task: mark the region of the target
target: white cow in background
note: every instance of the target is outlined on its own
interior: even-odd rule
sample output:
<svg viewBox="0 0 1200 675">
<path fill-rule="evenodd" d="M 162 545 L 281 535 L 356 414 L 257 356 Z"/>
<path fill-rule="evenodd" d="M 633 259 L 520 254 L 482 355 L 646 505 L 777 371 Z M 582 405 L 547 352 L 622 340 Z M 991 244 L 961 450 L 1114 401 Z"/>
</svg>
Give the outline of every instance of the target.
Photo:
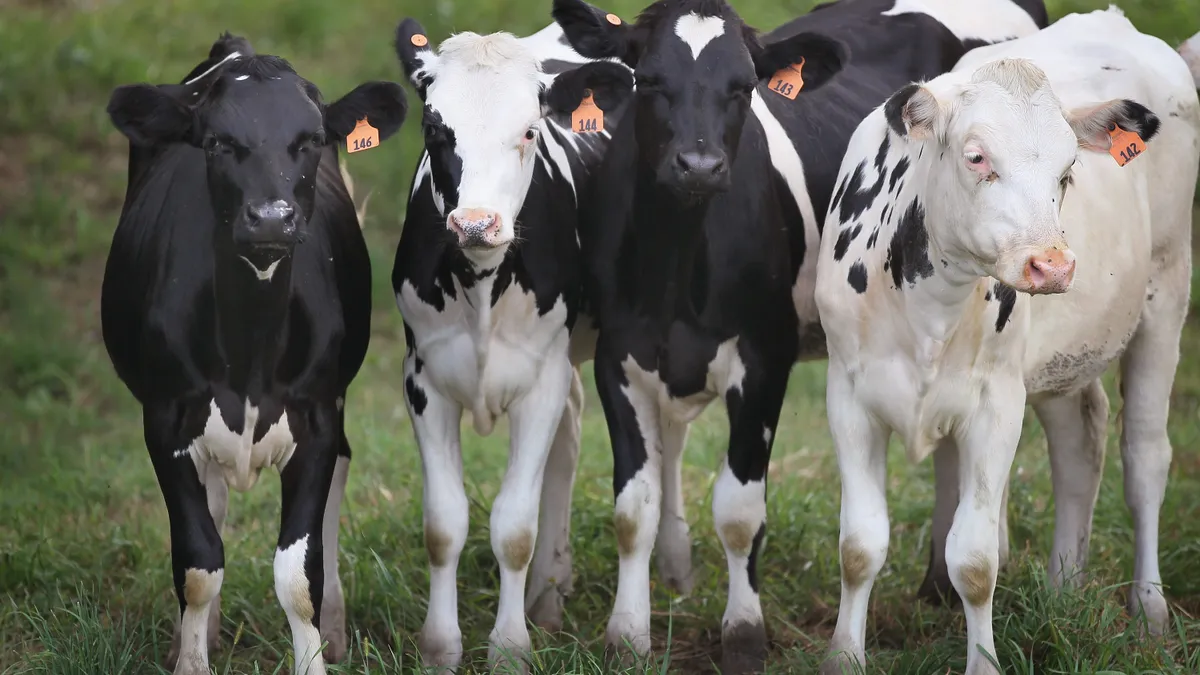
<svg viewBox="0 0 1200 675">
<path fill-rule="evenodd" d="M 1057 521 L 1051 565 L 1059 584 L 1084 565 L 1104 455 L 1108 405 L 1099 377 L 1119 358 L 1124 402 L 1121 443 L 1126 497 L 1136 532 L 1136 561 L 1129 605 L 1160 633 L 1168 620 L 1158 567 L 1158 520 L 1171 458 L 1166 422 L 1191 278 L 1191 210 L 1200 156 L 1200 107 L 1192 74 L 1182 57 L 1159 39 L 1139 33 L 1118 9 L 1064 17 L 1038 34 L 969 52 L 951 73 L 900 91 L 859 125 L 841 165 L 841 181 L 862 172 L 861 185 L 873 185 L 881 171 L 890 173 L 889 185 L 864 212 L 841 223 L 834 200 L 825 227 L 848 233 L 849 247 L 835 247 L 838 236 L 823 236 L 816 297 L 829 348 L 828 415 L 841 469 L 841 605 L 825 673 L 863 658 L 869 592 L 887 553 L 889 530 L 885 490 L 887 440 L 900 433 L 914 462 L 936 451 L 957 457 L 959 502 L 944 542 L 950 580 L 964 601 L 968 635 L 967 675 L 996 672 L 979 648 L 994 656 L 992 617 L 1002 499 L 1028 404 L 1033 405 L 1049 438 Z"/>
</svg>

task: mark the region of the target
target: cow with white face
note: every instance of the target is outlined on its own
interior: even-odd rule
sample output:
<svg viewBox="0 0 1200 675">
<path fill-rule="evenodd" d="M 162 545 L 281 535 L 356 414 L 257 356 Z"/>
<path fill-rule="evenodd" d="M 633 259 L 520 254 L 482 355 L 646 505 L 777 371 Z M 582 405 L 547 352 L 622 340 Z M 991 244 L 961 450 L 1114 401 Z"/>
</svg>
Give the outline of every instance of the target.
<svg viewBox="0 0 1200 675">
<path fill-rule="evenodd" d="M 828 413 L 842 476 L 841 564 L 842 600 L 826 673 L 863 658 L 869 592 L 887 553 L 889 530 L 885 492 L 887 439 L 900 433 L 914 462 L 935 452 L 959 496 L 953 513 L 937 524 L 951 582 L 964 603 L 968 633 L 968 675 L 995 672 L 985 653 L 994 655 L 991 615 L 999 556 L 997 539 L 1004 493 L 1027 402 L 1034 406 L 1048 437 L 1056 505 L 1056 529 L 1050 567 L 1055 583 L 1071 582 L 1084 565 L 1104 457 L 1108 402 L 1099 378 L 1111 363 L 1120 360 L 1124 401 L 1122 446 L 1126 496 L 1136 531 L 1136 559 L 1130 609 L 1160 632 L 1168 619 L 1157 565 L 1157 522 L 1171 456 L 1166 424 L 1191 276 L 1191 207 L 1200 156 L 1200 105 L 1189 68 L 1177 53 L 1158 39 L 1140 34 L 1117 9 L 1066 17 L 1036 35 L 969 52 L 951 73 L 902 89 L 858 126 L 842 164 L 841 185 L 826 224 L 840 235 L 823 238 L 815 293 L 829 348 Z M 886 176 L 886 189 L 870 196 L 860 189 Z M 838 200 L 865 199 L 862 209 L 840 210 Z"/>
<path fill-rule="evenodd" d="M 633 89 L 631 71 L 621 64 L 582 58 L 567 45 L 557 24 L 520 40 L 506 33 L 454 35 L 435 49 L 419 24 L 409 18 L 399 25 L 395 44 L 403 68 L 423 100 L 425 148 L 416 172 L 393 271 L 393 286 L 406 330 L 405 396 L 423 462 L 425 540 L 431 566 L 429 608 L 418 646 L 427 665 L 458 666 L 464 649 L 457 617 L 456 567 L 468 530 L 468 501 L 464 490 L 459 428 L 464 409 L 470 412 L 476 432 L 487 435 L 500 415 L 510 415 L 511 442 L 508 468 L 491 513 L 491 541 L 500 566 L 501 588 L 495 628 L 490 637 L 489 659 L 522 654 L 531 647 L 524 614 L 551 631 L 561 627 L 562 599 L 571 589 L 569 534 L 570 500 L 578 454 L 583 392 L 577 365 L 593 353 L 594 331 L 580 316 L 580 257 L 576 220 L 584 202 L 589 173 L 602 156 L 623 99 Z"/>
</svg>

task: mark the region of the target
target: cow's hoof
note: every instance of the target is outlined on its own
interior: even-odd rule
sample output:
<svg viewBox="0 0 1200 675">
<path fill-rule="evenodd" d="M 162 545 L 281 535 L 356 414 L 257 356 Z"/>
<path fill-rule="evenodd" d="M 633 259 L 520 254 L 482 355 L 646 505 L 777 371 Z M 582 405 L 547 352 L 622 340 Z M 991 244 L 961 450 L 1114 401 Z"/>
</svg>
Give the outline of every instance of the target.
<svg viewBox="0 0 1200 675">
<path fill-rule="evenodd" d="M 767 636 L 763 623 L 743 623 L 725 628 L 722 637 L 722 675 L 739 675 L 764 672 L 767 654 Z"/>
<path fill-rule="evenodd" d="M 1136 624 L 1141 635 L 1159 636 L 1165 634 L 1169 621 L 1169 612 L 1166 601 L 1158 587 L 1154 585 L 1141 582 L 1135 582 L 1130 589 L 1128 601 L 1128 611 Z"/>
<path fill-rule="evenodd" d="M 548 633 L 560 632 L 563 627 L 562 617 L 565 597 L 556 585 L 549 585 L 530 606 L 527 612 L 528 618 L 534 625 Z"/>
<path fill-rule="evenodd" d="M 821 663 L 821 675 L 861 675 L 866 673 L 866 669 L 856 656 L 849 651 L 841 651 L 835 652 L 831 650 L 828 657 Z"/>
<path fill-rule="evenodd" d="M 447 634 L 437 635 L 429 631 L 423 630 L 418 636 L 418 648 L 423 666 L 427 668 L 447 669 L 456 670 L 460 664 L 462 657 L 462 644 L 461 633 L 454 635 Z"/>
<path fill-rule="evenodd" d="M 529 658 L 531 646 L 527 632 L 522 639 L 519 635 L 514 639 L 498 639 L 494 636 L 489 642 L 488 661 L 492 673 L 500 675 L 527 675 L 529 671 Z"/>
</svg>

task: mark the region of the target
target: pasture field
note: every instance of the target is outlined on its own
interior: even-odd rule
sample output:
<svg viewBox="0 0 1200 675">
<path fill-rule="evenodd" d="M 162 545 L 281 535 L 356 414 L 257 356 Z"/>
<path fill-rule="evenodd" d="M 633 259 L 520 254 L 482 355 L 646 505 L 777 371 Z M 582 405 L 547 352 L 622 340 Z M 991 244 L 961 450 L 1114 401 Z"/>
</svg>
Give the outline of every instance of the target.
<svg viewBox="0 0 1200 675">
<path fill-rule="evenodd" d="M 435 41 L 457 30 L 532 32 L 548 23 L 550 0 L 45 0 L 0 0 L 0 674 L 160 674 L 176 604 L 171 585 L 166 513 L 141 436 L 139 408 L 116 378 L 99 337 L 99 285 L 125 185 L 126 144 L 103 112 L 112 87 L 123 83 L 179 81 L 224 28 L 248 37 L 259 52 L 286 56 L 332 100 L 366 79 L 403 79 L 391 48 L 392 30 L 405 15 L 419 18 Z M 1132 528 L 1124 502 L 1116 418 L 1120 403 L 1112 373 L 1107 380 L 1114 411 L 1105 476 L 1097 508 L 1087 585 L 1068 594 L 1048 591 L 1043 572 L 1051 541 L 1054 509 L 1043 432 L 1030 414 L 1014 468 L 1009 514 L 1013 556 L 1000 578 L 995 617 L 998 654 L 1008 673 L 1200 673 L 1200 311 L 1187 324 L 1169 431 L 1176 451 L 1160 528 L 1162 571 L 1173 613 L 1173 631 L 1162 640 L 1142 640 L 1124 609 L 1125 584 L 1132 572 Z M 341 555 L 353 653 L 335 673 L 409 673 L 418 669 L 413 639 L 424 618 L 428 567 L 422 541 L 420 463 L 402 398 L 403 338 L 388 279 L 419 143 L 420 101 L 409 91 L 413 110 L 402 134 L 378 149 L 347 158 L 359 201 L 371 193 L 365 227 L 373 259 L 375 313 L 371 349 L 347 402 L 350 439 L 355 453 L 342 521 Z M 824 363 L 795 367 L 770 472 L 768 540 L 759 563 L 774 673 L 813 673 L 835 624 L 839 587 L 837 552 L 839 481 L 824 412 Z M 892 524 L 890 557 L 876 584 L 868 627 L 868 672 L 906 675 L 961 672 L 965 661 L 965 623 L 958 609 L 935 608 L 913 600 L 927 563 L 933 463 L 911 466 L 894 444 L 889 484 Z M 573 543 L 576 576 L 563 635 L 534 634 L 534 671 L 541 673 L 603 673 L 603 632 L 617 582 L 610 452 L 589 368 L 582 459 L 574 496 Z M 273 473 L 248 494 L 232 494 L 225 536 L 222 648 L 210 655 L 216 673 L 290 673 L 290 633 L 273 591 L 272 560 L 278 525 L 279 482 Z M 698 569 L 695 592 L 682 599 L 654 587 L 656 658 L 634 672 L 715 672 L 724 604 L 725 560 L 711 523 L 710 493 L 727 436 L 724 411 L 717 404 L 693 424 L 684 473 Z M 488 539 L 487 515 L 506 461 L 507 427 L 482 440 L 463 425 L 472 528 L 460 566 L 460 617 L 473 667 L 482 670 L 498 592 L 498 572 Z M 1125 0 L 1121 4 L 1138 26 L 1175 44 L 1200 29 L 1200 0 Z M 751 24 L 767 29 L 809 8 L 811 0 L 740 0 L 734 4 Z M 1106 0 L 1051 0 L 1052 15 L 1107 6 Z M 605 7 L 631 20 L 644 0 L 613 0 Z"/>
</svg>

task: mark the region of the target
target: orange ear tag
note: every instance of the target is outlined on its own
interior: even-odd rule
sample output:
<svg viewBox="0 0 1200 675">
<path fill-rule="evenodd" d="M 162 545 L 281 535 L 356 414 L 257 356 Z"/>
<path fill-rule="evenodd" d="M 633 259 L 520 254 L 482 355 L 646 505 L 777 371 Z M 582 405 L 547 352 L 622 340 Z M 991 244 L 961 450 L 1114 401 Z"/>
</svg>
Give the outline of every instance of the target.
<svg viewBox="0 0 1200 675">
<path fill-rule="evenodd" d="M 604 115 L 602 110 L 597 107 L 593 99 L 593 93 L 590 89 L 585 91 L 585 96 L 578 108 L 572 113 L 572 128 L 575 133 L 602 132 L 604 128 Z"/>
<path fill-rule="evenodd" d="M 783 68 L 773 75 L 769 83 L 769 89 L 791 100 L 795 100 L 804 83 L 800 72 L 806 60 L 802 57 L 800 62 Z"/>
<path fill-rule="evenodd" d="M 1110 153 L 1119 165 L 1124 166 L 1146 150 L 1145 142 L 1137 133 L 1126 130 L 1114 124 L 1109 130 L 1111 142 Z"/>
<path fill-rule="evenodd" d="M 621 19 L 616 15 L 612 13 L 606 14 L 606 19 L 611 25 L 618 26 L 621 24 Z"/>
<path fill-rule="evenodd" d="M 380 142 L 378 130 L 369 124 L 366 117 L 357 121 L 356 127 L 346 138 L 347 153 L 353 153 L 372 148 L 377 146 Z"/>
<path fill-rule="evenodd" d="M 423 35 L 418 33 L 411 36 L 410 40 L 411 44 L 418 48 L 425 47 L 428 43 L 428 39 Z"/>
</svg>

